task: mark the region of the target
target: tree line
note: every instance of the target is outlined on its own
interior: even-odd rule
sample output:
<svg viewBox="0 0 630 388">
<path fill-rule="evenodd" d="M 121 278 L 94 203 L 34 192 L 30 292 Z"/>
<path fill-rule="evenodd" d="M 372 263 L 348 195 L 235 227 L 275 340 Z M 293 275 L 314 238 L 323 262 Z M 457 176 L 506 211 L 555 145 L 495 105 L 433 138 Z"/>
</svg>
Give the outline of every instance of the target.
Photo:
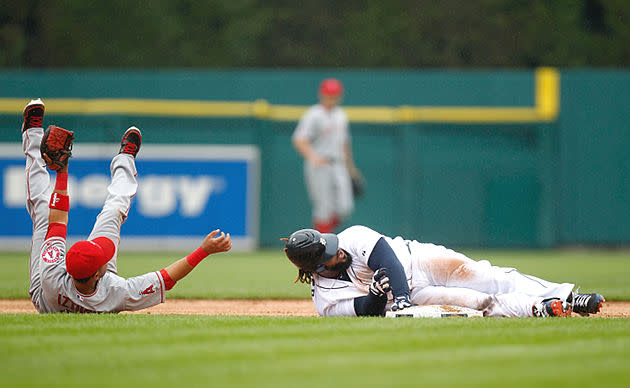
<svg viewBox="0 0 630 388">
<path fill-rule="evenodd" d="M 563 67 L 626 67 L 630 65 L 630 2 L 622 0 L 366 0 L 306 0 L 302 1 L 270 0 L 157 0 L 138 1 L 118 0 L 23 0 L 5 2 L 0 9 L 0 67 L 7 68 L 281 68 L 285 67 L 416 68 L 448 67 L 459 68 L 529 68 L 545 65 Z"/>
</svg>

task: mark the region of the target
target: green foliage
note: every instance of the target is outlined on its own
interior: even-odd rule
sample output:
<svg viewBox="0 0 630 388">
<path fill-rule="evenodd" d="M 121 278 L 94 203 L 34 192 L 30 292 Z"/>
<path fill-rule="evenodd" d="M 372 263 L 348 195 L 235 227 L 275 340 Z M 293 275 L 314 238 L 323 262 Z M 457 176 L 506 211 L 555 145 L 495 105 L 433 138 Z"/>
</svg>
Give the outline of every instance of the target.
<svg viewBox="0 0 630 388">
<path fill-rule="evenodd" d="M 39 387 L 73 387 L 86 385 L 108 387 L 180 386 L 185 387 L 208 386 L 305 387 L 338 386 L 401 387 L 429 386 L 452 387 L 472 386 L 485 388 L 515 386 L 559 387 L 621 387 L 627 385 L 627 366 L 630 361 L 630 319 L 420 319 L 233 317 L 130 315 L 1 315 L 0 323 L 0 362 L 4 386 Z"/>
<path fill-rule="evenodd" d="M 279 250 L 263 250 L 251 253 L 236 252 L 211 256 L 198 265 L 192 273 L 178 283 L 168 294 L 169 298 L 221 299 L 226 298 L 249 299 L 285 298 L 306 299 L 310 298 L 310 287 L 301 283 L 293 284 L 298 272 Z M 476 260 L 487 260 L 495 265 L 516 268 L 523 273 L 537 276 L 550 281 L 574 283 L 586 292 L 600 292 L 609 300 L 630 300 L 630 253 L 626 251 L 589 250 L 581 251 L 533 251 L 476 251 L 466 252 L 468 256 Z M 29 281 L 27 253 L 0 253 L 0 260 L 3 270 L 0 274 L 0 298 L 26 299 Z M 187 253 L 135 253 L 122 251 L 118 260 L 119 275 L 129 277 L 161 269 Z"/>
<path fill-rule="evenodd" d="M 453 0 L 431 1 L 408 0 L 345 2 L 330 0 L 291 2 L 279 0 L 206 0 L 153 0 L 149 2 L 60 0 L 25 0 L 20 2 L 9 2 L 0 7 L 0 66 L 7 67 L 276 67 L 480 67 L 527 67 L 544 65 L 567 66 L 626 66 L 630 65 L 629 28 L 630 3 L 621 0 L 557 1 L 486 0 L 472 1 Z"/>
</svg>

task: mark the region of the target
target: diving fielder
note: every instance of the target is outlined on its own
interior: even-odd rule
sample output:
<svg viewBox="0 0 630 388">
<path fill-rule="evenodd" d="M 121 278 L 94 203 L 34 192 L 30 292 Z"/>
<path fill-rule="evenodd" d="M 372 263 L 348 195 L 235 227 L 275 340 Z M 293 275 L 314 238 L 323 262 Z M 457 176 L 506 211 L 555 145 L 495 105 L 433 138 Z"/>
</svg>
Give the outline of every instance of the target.
<svg viewBox="0 0 630 388">
<path fill-rule="evenodd" d="M 601 294 L 585 294 L 572 291 L 575 285 L 568 283 L 553 283 L 533 276 L 522 274 L 517 269 L 492 266 L 487 260 L 475 261 L 462 254 L 441 246 L 385 236 L 365 226 L 352 226 L 337 234 L 320 233 L 312 229 L 303 229 L 295 232 L 288 238 L 284 249 L 287 257 L 299 269 L 297 281 L 310 283 L 315 306 L 320 316 L 375 316 L 384 315 L 386 310 L 398 311 L 414 305 L 449 305 L 460 306 L 482 311 L 485 316 L 516 317 L 529 317 L 568 316 L 573 311 L 582 315 L 598 313 L 604 300 Z"/>
<path fill-rule="evenodd" d="M 87 240 L 77 242 L 66 252 L 66 235 L 68 219 L 69 197 L 67 184 L 69 159 L 74 136 L 72 132 L 56 126 L 49 126 L 45 132 L 42 127 L 45 107 L 41 99 L 31 100 L 24 110 L 24 122 L 22 126 L 23 150 L 26 156 L 26 170 L 27 209 L 33 222 L 33 234 L 30 261 L 30 285 L 29 294 L 34 305 L 40 313 L 68 312 L 73 313 L 115 312 L 144 309 L 165 301 L 165 292 L 173 287 L 177 281 L 184 277 L 204 258 L 210 254 L 228 251 L 231 247 L 230 235 L 216 230 L 210 233 L 196 251 L 161 270 L 126 279 L 117 275 L 117 259 L 121 225 L 126 220 L 132 199 L 137 189 L 135 158 L 141 145 L 141 131 L 135 127 L 130 127 L 122 136 L 120 152 L 111 160 L 111 181 L 105 203 Z M 53 192 L 49 189 L 50 179 L 46 167 L 57 172 Z"/>
</svg>

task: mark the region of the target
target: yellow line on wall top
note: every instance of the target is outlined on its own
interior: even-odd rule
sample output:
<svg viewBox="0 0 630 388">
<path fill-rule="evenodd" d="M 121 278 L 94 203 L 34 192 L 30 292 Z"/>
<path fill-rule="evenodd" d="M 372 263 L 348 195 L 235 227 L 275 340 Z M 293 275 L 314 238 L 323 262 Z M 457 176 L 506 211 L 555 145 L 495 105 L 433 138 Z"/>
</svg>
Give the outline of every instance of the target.
<svg viewBox="0 0 630 388">
<path fill-rule="evenodd" d="M 468 107 L 406 106 L 395 107 L 379 106 L 343 106 L 351 122 L 376 123 L 401 123 L 424 122 L 449 123 L 505 123 L 528 122 L 547 122 L 556 120 L 560 109 L 560 77 L 558 71 L 552 68 L 538 68 L 535 74 L 535 101 L 533 107 L 490 107 L 472 106 Z M 257 100 L 253 102 L 241 102 L 181 100 L 133 99 L 84 99 L 44 98 L 47 112 L 57 114 L 80 115 L 121 115 L 225 118 L 229 117 L 248 118 L 277 121 L 297 121 L 308 107 L 288 105 L 273 105 L 264 100 Z M 0 98 L 0 114 L 20 114 L 29 98 Z"/>
</svg>

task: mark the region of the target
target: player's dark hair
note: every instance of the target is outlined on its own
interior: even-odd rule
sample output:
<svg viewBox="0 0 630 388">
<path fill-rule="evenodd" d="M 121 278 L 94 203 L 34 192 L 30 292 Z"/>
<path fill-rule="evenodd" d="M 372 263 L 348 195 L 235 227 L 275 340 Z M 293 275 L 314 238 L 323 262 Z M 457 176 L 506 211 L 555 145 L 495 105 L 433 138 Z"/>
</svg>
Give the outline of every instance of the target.
<svg viewBox="0 0 630 388">
<path fill-rule="evenodd" d="M 298 276 L 294 282 L 295 283 L 299 282 L 304 283 L 310 284 L 312 281 L 312 276 L 311 272 L 304 271 L 300 269 L 299 268 Z"/>
<path fill-rule="evenodd" d="M 76 282 L 81 283 L 87 283 L 94 275 L 94 274 L 86 278 L 79 279 L 75 279 L 73 278 Z"/>
</svg>

